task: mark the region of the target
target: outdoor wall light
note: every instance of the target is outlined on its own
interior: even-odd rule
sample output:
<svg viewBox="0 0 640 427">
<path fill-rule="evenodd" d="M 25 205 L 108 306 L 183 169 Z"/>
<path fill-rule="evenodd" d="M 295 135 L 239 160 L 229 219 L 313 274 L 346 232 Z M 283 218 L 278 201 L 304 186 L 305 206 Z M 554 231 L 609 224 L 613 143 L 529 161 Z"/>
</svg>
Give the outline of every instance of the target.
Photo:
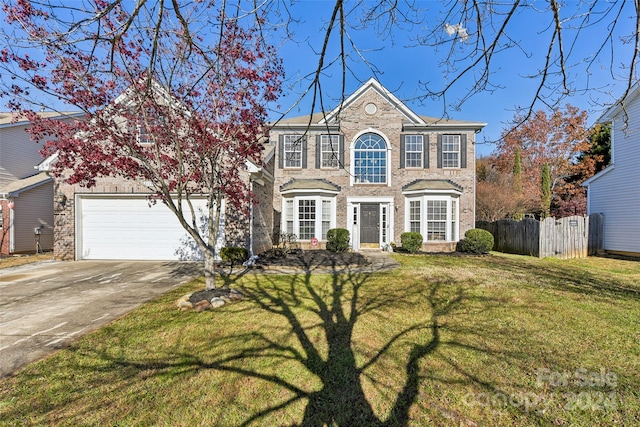
<svg viewBox="0 0 640 427">
<path fill-rule="evenodd" d="M 61 192 L 59 192 L 55 194 L 54 200 L 56 204 L 59 208 L 64 208 L 66 204 L 67 198 L 65 194 Z"/>
</svg>

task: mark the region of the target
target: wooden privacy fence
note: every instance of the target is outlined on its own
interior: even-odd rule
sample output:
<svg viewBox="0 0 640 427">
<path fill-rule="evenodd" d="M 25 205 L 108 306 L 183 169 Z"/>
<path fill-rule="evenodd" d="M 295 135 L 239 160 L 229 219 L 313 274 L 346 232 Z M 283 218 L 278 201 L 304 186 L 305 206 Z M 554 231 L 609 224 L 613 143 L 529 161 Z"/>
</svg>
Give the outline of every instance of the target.
<svg viewBox="0 0 640 427">
<path fill-rule="evenodd" d="M 600 214 L 592 214 L 587 217 L 575 216 L 558 219 L 548 218 L 542 221 L 527 219 L 521 221 L 503 220 L 492 222 L 478 221 L 476 227 L 489 231 L 494 237 L 494 250 L 501 252 L 541 257 L 554 257 L 563 259 L 584 257 L 596 254 L 604 249 L 604 216 Z"/>
</svg>

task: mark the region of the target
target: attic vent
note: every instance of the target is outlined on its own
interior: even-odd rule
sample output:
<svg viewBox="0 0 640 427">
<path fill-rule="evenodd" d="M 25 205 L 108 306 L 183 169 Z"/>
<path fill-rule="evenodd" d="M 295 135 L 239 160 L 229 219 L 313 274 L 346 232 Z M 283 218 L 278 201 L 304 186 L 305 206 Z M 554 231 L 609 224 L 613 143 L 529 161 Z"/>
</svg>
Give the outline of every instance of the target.
<svg viewBox="0 0 640 427">
<path fill-rule="evenodd" d="M 376 113 L 377 111 L 377 106 L 373 103 L 367 103 L 365 107 L 365 112 L 370 115 L 372 115 Z"/>
</svg>

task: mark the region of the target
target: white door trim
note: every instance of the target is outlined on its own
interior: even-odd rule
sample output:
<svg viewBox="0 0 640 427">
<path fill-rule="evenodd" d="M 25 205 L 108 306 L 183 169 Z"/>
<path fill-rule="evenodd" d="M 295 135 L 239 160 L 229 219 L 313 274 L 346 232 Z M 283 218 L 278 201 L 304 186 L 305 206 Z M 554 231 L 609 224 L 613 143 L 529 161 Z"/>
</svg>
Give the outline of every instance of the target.
<svg viewBox="0 0 640 427">
<path fill-rule="evenodd" d="M 356 251 L 360 249 L 359 223 L 360 219 L 360 204 L 367 203 L 375 203 L 380 205 L 380 217 L 382 221 L 382 210 L 385 205 L 387 212 L 387 219 L 386 234 L 388 243 L 393 240 L 394 232 L 394 228 L 395 204 L 394 197 L 390 196 L 379 197 L 359 196 L 354 197 L 347 197 L 347 215 L 348 221 L 347 228 L 350 232 L 352 249 Z M 380 239 L 382 239 L 383 230 L 381 226 L 380 235 Z M 381 246 L 382 241 L 380 240 Z"/>
</svg>

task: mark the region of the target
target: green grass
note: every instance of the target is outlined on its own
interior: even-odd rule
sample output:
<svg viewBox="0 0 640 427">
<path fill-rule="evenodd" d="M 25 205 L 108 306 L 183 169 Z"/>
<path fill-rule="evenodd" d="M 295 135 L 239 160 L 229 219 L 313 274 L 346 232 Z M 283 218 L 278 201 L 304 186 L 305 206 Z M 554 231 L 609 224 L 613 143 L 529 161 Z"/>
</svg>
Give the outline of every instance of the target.
<svg viewBox="0 0 640 427">
<path fill-rule="evenodd" d="M 395 256 L 403 266 L 392 272 L 374 274 L 348 273 L 305 276 L 245 275 L 233 286 L 244 288 L 249 298 L 207 313 L 179 312 L 173 304 L 184 293 L 204 287 L 202 281 L 194 281 L 146 305 L 41 362 L 30 365 L 14 377 L 0 382 L 0 425 L 162 425 L 169 426 L 314 425 L 361 426 L 486 425 L 628 425 L 640 423 L 640 262 L 597 258 L 564 261 L 497 254 L 485 257 Z"/>
</svg>

